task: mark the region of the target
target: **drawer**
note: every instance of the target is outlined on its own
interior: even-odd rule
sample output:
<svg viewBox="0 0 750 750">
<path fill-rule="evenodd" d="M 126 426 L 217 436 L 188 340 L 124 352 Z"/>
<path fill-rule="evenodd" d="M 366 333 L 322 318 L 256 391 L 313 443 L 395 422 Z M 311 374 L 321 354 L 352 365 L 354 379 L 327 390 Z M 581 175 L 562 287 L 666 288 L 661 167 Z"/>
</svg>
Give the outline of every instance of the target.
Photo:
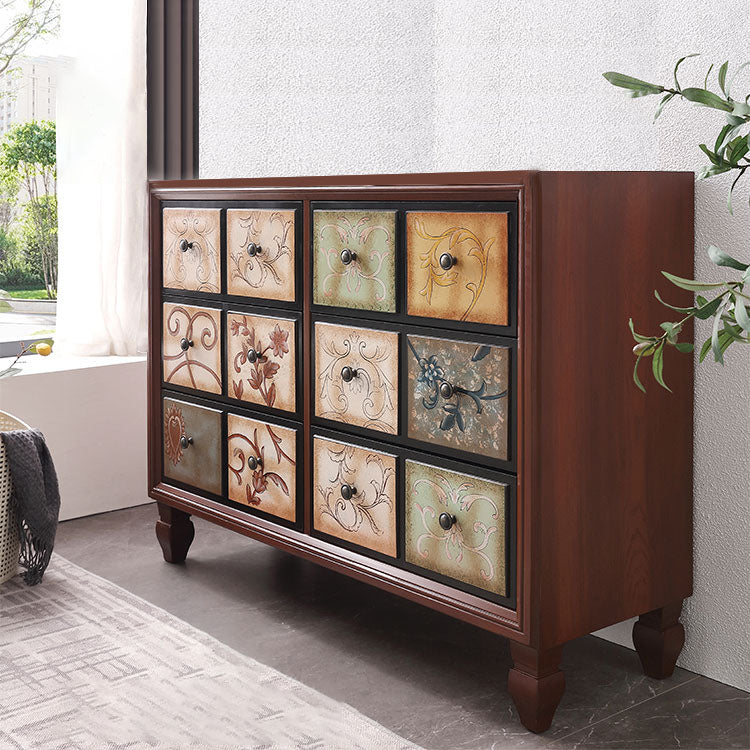
<svg viewBox="0 0 750 750">
<path fill-rule="evenodd" d="M 395 269 L 396 229 L 396 211 L 329 210 L 314 210 L 313 215 L 313 298 L 314 304 L 387 312 L 396 312 Z"/>
<path fill-rule="evenodd" d="M 291 302 L 295 300 L 295 209 L 227 209 L 227 290 L 228 294 Z"/>
<path fill-rule="evenodd" d="M 506 506 L 509 488 L 504 484 L 414 461 L 408 459 L 405 464 L 405 557 L 408 562 L 431 571 L 502 596 L 507 596 L 507 580 L 506 559 L 507 555 Z"/>
<path fill-rule="evenodd" d="M 221 290 L 220 267 L 220 210 L 200 208 L 164 208 L 163 213 L 163 287 L 219 294 Z"/>
<path fill-rule="evenodd" d="M 218 394 L 222 392 L 221 359 L 221 311 L 213 308 L 196 307 L 171 303 L 163 303 L 163 337 L 162 342 L 163 382 Z"/>
<path fill-rule="evenodd" d="M 296 320 L 281 317 L 228 312 L 227 317 L 227 361 L 228 395 L 239 400 L 291 412 L 296 412 Z"/>
<path fill-rule="evenodd" d="M 228 496 L 230 500 L 292 522 L 296 521 L 297 494 L 296 471 L 296 458 L 297 430 L 245 417 L 229 414 L 227 427 L 228 485 Z"/>
<path fill-rule="evenodd" d="M 398 334 L 394 332 L 315 322 L 315 416 L 392 434 L 398 433 Z"/>
<path fill-rule="evenodd" d="M 508 214 L 504 212 L 483 213 L 473 212 L 409 212 L 406 217 L 407 271 L 407 311 L 409 315 L 495 325 L 508 325 Z"/>
<path fill-rule="evenodd" d="M 406 337 L 407 345 L 407 369 L 408 437 L 503 460 L 509 460 L 509 391 L 511 348 L 429 337 L 410 335 Z"/>
<path fill-rule="evenodd" d="M 313 525 L 315 530 L 392 557 L 397 555 L 396 506 L 396 456 L 315 436 L 313 445 L 314 463 L 313 486 Z"/>
<path fill-rule="evenodd" d="M 172 399 L 166 397 L 163 401 L 164 418 L 163 429 L 163 461 L 165 477 L 180 481 L 218 495 L 222 494 L 221 461 L 221 447 L 222 437 L 221 420 L 222 412 Z"/>
</svg>

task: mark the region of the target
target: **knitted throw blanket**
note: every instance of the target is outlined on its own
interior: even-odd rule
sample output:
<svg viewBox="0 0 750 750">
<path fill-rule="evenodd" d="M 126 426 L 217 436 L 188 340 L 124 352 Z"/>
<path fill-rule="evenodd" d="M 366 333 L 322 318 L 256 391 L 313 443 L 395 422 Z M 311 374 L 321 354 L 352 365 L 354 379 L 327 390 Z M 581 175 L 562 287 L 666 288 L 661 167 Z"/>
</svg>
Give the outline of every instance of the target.
<svg viewBox="0 0 750 750">
<path fill-rule="evenodd" d="M 21 540 L 20 565 L 25 568 L 24 579 L 29 586 L 40 583 L 51 556 L 58 522 L 60 499 L 56 471 L 43 435 L 38 429 L 5 432 L 1 435 L 5 446 L 12 484 L 11 497 L 17 512 L 19 535 Z"/>
</svg>

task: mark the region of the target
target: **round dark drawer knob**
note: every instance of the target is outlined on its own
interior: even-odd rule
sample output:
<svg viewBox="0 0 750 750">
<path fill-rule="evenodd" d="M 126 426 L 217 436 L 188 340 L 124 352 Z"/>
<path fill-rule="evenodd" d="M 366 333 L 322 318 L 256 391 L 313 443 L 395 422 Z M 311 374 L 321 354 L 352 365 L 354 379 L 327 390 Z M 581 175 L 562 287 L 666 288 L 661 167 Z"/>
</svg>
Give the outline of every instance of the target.
<svg viewBox="0 0 750 750">
<path fill-rule="evenodd" d="M 356 487 L 352 485 L 348 484 L 342 484 L 340 489 L 341 495 L 344 500 L 350 500 L 357 492 Z"/>
<path fill-rule="evenodd" d="M 262 459 L 251 455 L 248 459 L 248 467 L 253 471 L 259 468 L 262 464 Z"/>
<path fill-rule="evenodd" d="M 355 369 L 348 366 L 344 366 L 341 371 L 341 377 L 344 382 L 351 382 L 354 378 L 358 376 L 358 371 Z"/>
<path fill-rule="evenodd" d="M 345 265 L 349 264 L 356 259 L 357 256 L 356 253 L 347 248 L 346 248 L 341 251 L 340 256 L 341 261 Z"/>
<path fill-rule="evenodd" d="M 260 355 L 254 348 L 250 348 L 247 353 L 247 361 L 251 363 L 255 363 L 259 359 Z"/>
<path fill-rule="evenodd" d="M 247 248 L 247 252 L 249 256 L 253 257 L 257 255 L 262 253 L 262 249 L 261 245 L 250 242 Z"/>
<path fill-rule="evenodd" d="M 183 252 L 185 252 L 193 246 L 193 243 L 188 241 L 188 240 L 184 238 L 180 240 L 179 245 L 179 249 Z"/>
<path fill-rule="evenodd" d="M 458 262 L 456 257 L 449 253 L 442 253 L 439 258 L 439 264 L 442 269 L 447 270 L 451 269 Z"/>
<path fill-rule="evenodd" d="M 456 521 L 456 517 L 453 515 L 444 512 L 440 514 L 438 519 L 440 527 L 445 530 L 449 530 L 453 525 Z"/>
<path fill-rule="evenodd" d="M 186 351 L 195 344 L 194 343 L 193 341 L 183 337 L 180 342 L 180 347 L 182 351 Z"/>
<path fill-rule="evenodd" d="M 189 445 L 193 444 L 193 438 L 185 435 L 180 436 L 180 444 L 183 449 L 187 449 Z"/>
<path fill-rule="evenodd" d="M 441 396 L 445 399 L 449 399 L 453 396 L 454 392 L 454 387 L 450 383 L 446 382 L 442 382 L 439 387 L 439 391 Z"/>
</svg>

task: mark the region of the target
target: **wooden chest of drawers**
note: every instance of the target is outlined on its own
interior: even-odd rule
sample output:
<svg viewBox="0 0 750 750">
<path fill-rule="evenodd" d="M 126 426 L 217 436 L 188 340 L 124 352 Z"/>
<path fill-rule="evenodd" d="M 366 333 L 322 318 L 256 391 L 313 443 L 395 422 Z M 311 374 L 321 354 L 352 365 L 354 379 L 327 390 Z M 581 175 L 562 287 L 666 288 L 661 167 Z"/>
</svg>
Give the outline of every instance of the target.
<svg viewBox="0 0 750 750">
<path fill-rule="evenodd" d="M 565 686 L 559 660 L 564 642 L 636 615 L 634 640 L 645 671 L 656 678 L 671 674 L 685 635 L 678 614 L 692 587 L 692 363 L 685 357 L 670 362 L 672 396 L 654 387 L 644 396 L 632 385 L 628 316 L 637 315 L 640 329 L 658 328 L 661 313 L 651 294 L 661 268 L 690 277 L 693 254 L 693 176 L 687 173 L 595 173 L 499 172 L 491 173 L 168 182 L 150 184 L 149 493 L 160 504 L 156 532 L 168 562 L 183 562 L 194 534 L 190 514 L 201 517 L 508 637 L 514 662 L 507 683 L 524 725 L 536 732 L 548 728 Z"/>
</svg>

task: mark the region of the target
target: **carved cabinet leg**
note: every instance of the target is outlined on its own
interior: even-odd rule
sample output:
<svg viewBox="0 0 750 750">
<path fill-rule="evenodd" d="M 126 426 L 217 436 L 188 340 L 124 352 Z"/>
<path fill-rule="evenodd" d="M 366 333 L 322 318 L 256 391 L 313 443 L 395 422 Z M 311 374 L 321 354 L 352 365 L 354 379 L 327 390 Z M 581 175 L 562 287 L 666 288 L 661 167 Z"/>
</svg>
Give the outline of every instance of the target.
<svg viewBox="0 0 750 750">
<path fill-rule="evenodd" d="M 517 709 L 521 722 L 528 730 L 537 733 L 546 731 L 550 726 L 556 709 L 562 697 L 565 687 L 564 675 L 559 668 L 562 651 L 562 646 L 546 651 L 542 651 L 511 641 L 511 654 L 514 665 L 509 672 L 508 689 Z"/>
<path fill-rule="evenodd" d="M 181 511 L 161 502 L 157 502 L 159 518 L 156 522 L 156 535 L 163 552 L 164 559 L 170 563 L 182 563 L 186 558 L 190 546 L 194 538 L 194 526 L 188 513 Z"/>
<path fill-rule="evenodd" d="M 684 627 L 679 621 L 683 600 L 649 612 L 640 616 L 633 628 L 633 642 L 640 659 L 644 672 L 647 676 L 659 679 L 667 678 L 673 674 L 676 662 L 683 647 L 685 639 Z"/>
</svg>

